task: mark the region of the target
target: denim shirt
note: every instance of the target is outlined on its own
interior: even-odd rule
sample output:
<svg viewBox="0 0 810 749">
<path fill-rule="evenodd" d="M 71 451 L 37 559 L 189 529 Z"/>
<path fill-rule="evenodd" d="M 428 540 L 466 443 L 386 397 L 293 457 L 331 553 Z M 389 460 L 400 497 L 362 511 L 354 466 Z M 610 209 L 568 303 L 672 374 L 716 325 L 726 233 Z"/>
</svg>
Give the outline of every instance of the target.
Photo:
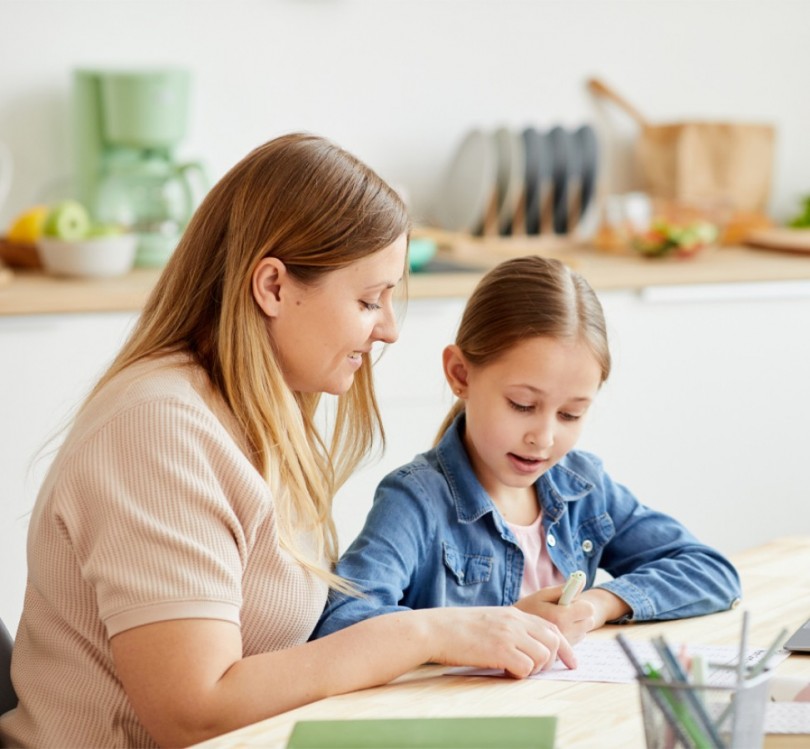
<svg viewBox="0 0 810 749">
<path fill-rule="evenodd" d="M 515 537 L 475 475 L 462 442 L 465 416 L 461 413 L 436 447 L 389 474 L 379 485 L 363 530 L 339 560 L 336 571 L 367 597 L 353 597 L 334 590 L 312 638 L 321 637 L 367 618 L 399 610 L 458 605 L 510 605 L 518 601 L 523 573 L 524 558 Z M 712 613 L 738 605 L 740 593 L 739 575 L 729 561 L 710 547 L 702 544 L 675 519 L 641 504 L 626 488 L 610 479 L 596 455 L 573 450 L 535 482 L 548 552 L 555 567 L 566 577 L 579 568 L 587 573 L 587 587 L 592 587 L 599 568 L 614 578 L 597 586 L 615 593 L 631 607 L 634 621 L 675 619 Z"/>
</svg>

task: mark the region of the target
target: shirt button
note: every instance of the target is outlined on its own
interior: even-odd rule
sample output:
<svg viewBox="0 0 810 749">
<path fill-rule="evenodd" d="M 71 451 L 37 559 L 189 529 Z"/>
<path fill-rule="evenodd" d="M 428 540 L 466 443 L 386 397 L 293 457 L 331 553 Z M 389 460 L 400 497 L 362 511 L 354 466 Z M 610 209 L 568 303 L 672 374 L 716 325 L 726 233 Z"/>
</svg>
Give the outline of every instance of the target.
<svg viewBox="0 0 810 749">
<path fill-rule="evenodd" d="M 553 548 L 556 544 L 556 540 L 554 536 L 550 533 L 549 533 L 547 537 L 547 545 Z"/>
<path fill-rule="evenodd" d="M 582 546 L 582 550 L 586 553 L 590 553 L 593 549 L 593 544 L 591 540 L 587 539 L 583 541 Z"/>
<path fill-rule="evenodd" d="M 741 602 L 741 598 L 735 598 L 732 602 L 730 607 L 731 609 L 735 609 L 739 606 Z"/>
</svg>

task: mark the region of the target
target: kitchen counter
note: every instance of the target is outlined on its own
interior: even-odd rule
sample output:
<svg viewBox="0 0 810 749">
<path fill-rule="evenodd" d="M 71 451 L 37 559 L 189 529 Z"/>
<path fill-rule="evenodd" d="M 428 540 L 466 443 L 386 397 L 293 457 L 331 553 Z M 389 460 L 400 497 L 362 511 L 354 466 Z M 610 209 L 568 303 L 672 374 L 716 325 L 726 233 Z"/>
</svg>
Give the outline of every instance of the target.
<svg viewBox="0 0 810 749">
<path fill-rule="evenodd" d="M 810 280 L 810 255 L 735 247 L 720 248 L 693 259 L 649 259 L 598 252 L 586 247 L 559 245 L 541 253 L 560 258 L 584 275 L 596 290 L 635 289 L 658 286 Z M 125 276 L 108 279 L 68 279 L 51 277 L 39 271 L 16 270 L 8 283 L 0 288 L 0 316 L 53 313 L 131 311 L 141 309 L 161 271 L 152 269 L 136 269 Z M 531 243 L 507 245 L 500 243 L 491 246 L 474 244 L 439 254 L 438 259 L 445 265 L 459 264 L 459 271 L 411 273 L 408 283 L 409 298 L 467 297 L 486 269 L 507 257 L 533 252 Z"/>
</svg>

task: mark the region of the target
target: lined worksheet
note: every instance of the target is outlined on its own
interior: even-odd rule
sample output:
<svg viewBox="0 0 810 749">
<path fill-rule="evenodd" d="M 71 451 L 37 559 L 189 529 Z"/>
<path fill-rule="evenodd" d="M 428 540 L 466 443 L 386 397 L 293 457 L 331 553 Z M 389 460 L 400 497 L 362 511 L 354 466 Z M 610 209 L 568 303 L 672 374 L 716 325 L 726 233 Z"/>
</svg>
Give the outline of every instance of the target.
<svg viewBox="0 0 810 749">
<path fill-rule="evenodd" d="M 635 671 L 617 641 L 610 639 L 593 639 L 587 638 L 574 647 L 578 662 L 577 669 L 569 669 L 558 660 L 550 670 L 538 673 L 528 678 L 570 681 L 583 681 L 613 683 L 636 683 Z M 676 653 L 683 653 L 688 657 L 700 655 L 708 665 L 707 684 L 715 686 L 729 686 L 733 685 L 739 650 L 733 646 L 711 645 L 689 645 L 673 644 Z M 644 664 L 648 663 L 657 668 L 661 666 L 661 661 L 650 641 L 635 640 L 630 643 L 639 661 Z M 480 675 L 503 676 L 503 671 L 497 670 L 458 668 L 447 672 L 456 675 Z M 751 648 L 746 651 L 746 662 L 750 665 L 755 663 L 766 653 L 764 648 Z M 779 650 L 769 660 L 769 667 L 773 667 L 788 657 L 789 651 Z"/>
<path fill-rule="evenodd" d="M 810 734 L 810 702 L 768 702 L 766 712 L 764 732 L 768 734 Z"/>
</svg>

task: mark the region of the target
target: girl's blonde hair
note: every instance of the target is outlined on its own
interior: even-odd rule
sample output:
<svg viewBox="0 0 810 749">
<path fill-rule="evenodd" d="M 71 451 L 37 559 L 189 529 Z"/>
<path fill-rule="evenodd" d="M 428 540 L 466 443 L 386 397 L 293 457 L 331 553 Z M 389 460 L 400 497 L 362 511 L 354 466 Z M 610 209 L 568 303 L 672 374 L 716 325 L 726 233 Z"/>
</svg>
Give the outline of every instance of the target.
<svg viewBox="0 0 810 749">
<path fill-rule="evenodd" d="M 585 279 L 558 260 L 534 256 L 509 259 L 495 267 L 482 278 L 467 302 L 456 338 L 455 343 L 471 366 L 483 366 L 493 362 L 516 345 L 531 337 L 546 336 L 561 339 L 582 341 L 590 348 L 601 369 L 601 384 L 608 378 L 611 365 L 604 314 L 597 296 Z M 445 417 L 436 439 L 437 443 L 464 407 L 464 401 L 458 398 Z"/>
<path fill-rule="evenodd" d="M 136 361 L 170 352 L 188 351 L 205 371 L 234 414 L 253 463 L 269 484 L 276 504 L 280 543 L 302 564 L 334 587 L 345 588 L 345 583 L 318 563 L 324 557 L 334 564 L 339 548 L 331 510 L 334 493 L 384 434 L 373 385 L 371 364 L 365 356 L 350 391 L 338 398 L 329 446 L 314 424 L 321 393 L 294 393 L 286 384 L 262 314 L 252 295 L 252 273 L 262 257 L 278 257 L 298 282 L 315 286 L 324 275 L 387 247 L 410 228 L 406 207 L 397 193 L 366 165 L 333 143 L 313 135 L 298 133 L 277 138 L 253 150 L 214 186 L 196 211 L 144 308 L 136 328 L 93 392 Z M 314 531 L 318 542 L 315 552 L 303 550 L 295 537 L 301 531 Z"/>
</svg>

